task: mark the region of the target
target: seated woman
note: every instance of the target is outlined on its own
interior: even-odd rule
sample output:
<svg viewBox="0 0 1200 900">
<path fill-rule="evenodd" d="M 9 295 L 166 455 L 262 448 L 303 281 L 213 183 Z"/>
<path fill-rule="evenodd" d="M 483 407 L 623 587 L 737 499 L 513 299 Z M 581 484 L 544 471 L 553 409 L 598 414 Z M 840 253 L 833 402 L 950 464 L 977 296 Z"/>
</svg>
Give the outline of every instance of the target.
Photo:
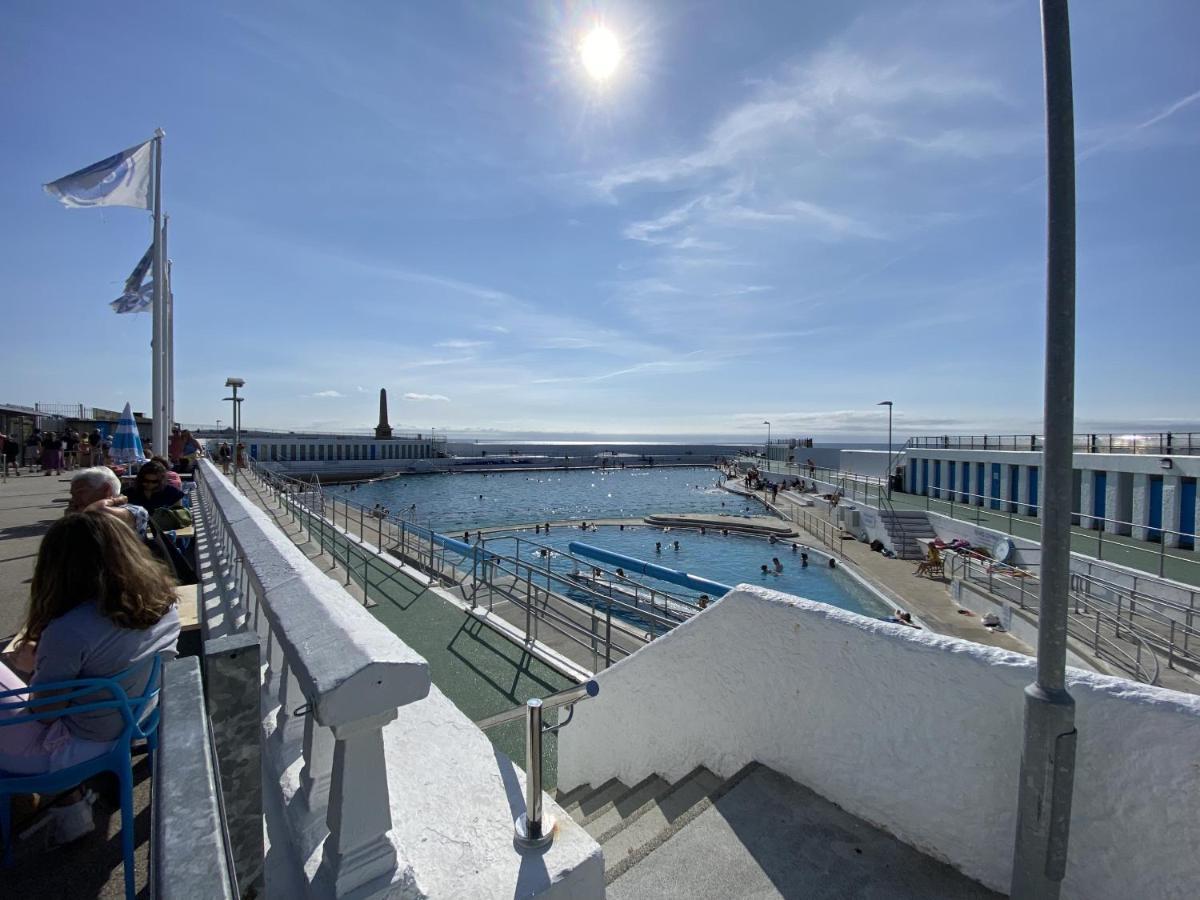
<svg viewBox="0 0 1200 900">
<path fill-rule="evenodd" d="M 130 503 L 144 507 L 149 513 L 150 519 L 160 531 L 168 531 L 192 525 L 190 511 L 183 505 L 184 491 L 167 483 L 167 468 L 162 464 L 151 459 L 139 469 L 133 486 L 126 494 Z"/>
<path fill-rule="evenodd" d="M 145 662 L 123 685 L 130 697 L 142 694 L 151 669 L 147 662 L 154 654 L 173 659 L 180 630 L 173 579 L 126 524 L 102 511 L 69 514 L 49 527 L 40 547 L 31 586 L 29 608 L 21 634 L 16 666 L 33 669 L 28 687 L 82 678 L 108 678 Z M 72 766 L 107 752 L 124 729 L 119 710 L 99 710 L 73 716 L 68 712 L 58 718 L 5 725 L 5 719 L 20 715 L 19 708 L 0 709 L 0 771 L 29 776 Z M 62 807 L 73 815 L 72 839 L 91 829 L 90 805 L 76 792 L 73 807 Z M 28 685 L 7 665 L 0 661 L 0 690 L 21 690 Z M 75 706 L 109 697 L 103 692 L 72 701 Z"/>
<path fill-rule="evenodd" d="M 164 480 L 166 485 L 182 492 L 183 487 L 181 477 L 178 472 L 173 470 L 167 460 L 160 456 L 153 456 L 150 460 L 164 467 Z"/>
<path fill-rule="evenodd" d="M 152 460 L 140 466 L 134 485 L 126 493 L 129 503 L 141 506 L 152 513 L 157 509 L 170 507 L 181 501 L 184 495 L 181 489 L 170 486 L 166 481 L 166 468 L 160 463 Z"/>
</svg>

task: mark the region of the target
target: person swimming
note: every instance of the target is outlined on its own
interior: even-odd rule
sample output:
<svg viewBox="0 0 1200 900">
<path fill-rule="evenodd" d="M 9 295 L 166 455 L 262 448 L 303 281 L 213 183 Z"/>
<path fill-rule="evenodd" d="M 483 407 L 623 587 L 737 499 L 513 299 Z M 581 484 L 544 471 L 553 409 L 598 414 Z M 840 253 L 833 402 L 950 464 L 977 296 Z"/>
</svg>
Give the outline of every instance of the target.
<svg viewBox="0 0 1200 900">
<path fill-rule="evenodd" d="M 661 554 L 662 548 L 661 542 L 656 542 L 655 546 L 655 550 L 656 554 Z"/>
<path fill-rule="evenodd" d="M 782 573 L 784 567 L 778 557 L 773 557 L 772 562 L 776 573 Z"/>
<path fill-rule="evenodd" d="M 801 562 L 802 568 L 808 567 L 809 563 L 809 558 L 807 552 L 801 552 Z"/>
</svg>

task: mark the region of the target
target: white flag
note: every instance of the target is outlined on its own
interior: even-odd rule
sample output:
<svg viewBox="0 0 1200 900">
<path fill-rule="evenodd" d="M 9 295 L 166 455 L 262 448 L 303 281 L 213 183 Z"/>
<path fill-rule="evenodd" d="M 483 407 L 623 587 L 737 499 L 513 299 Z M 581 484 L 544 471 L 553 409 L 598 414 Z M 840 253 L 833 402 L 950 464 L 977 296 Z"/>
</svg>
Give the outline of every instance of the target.
<svg viewBox="0 0 1200 900">
<path fill-rule="evenodd" d="M 43 186 L 45 190 L 69 208 L 80 208 L 102 206 L 125 206 L 146 209 L 152 209 L 152 141 L 147 141 Z"/>
<path fill-rule="evenodd" d="M 136 289 L 126 289 L 120 297 L 110 303 L 110 307 L 119 314 L 144 312 L 150 309 L 153 297 L 153 285 L 149 282 Z"/>
</svg>

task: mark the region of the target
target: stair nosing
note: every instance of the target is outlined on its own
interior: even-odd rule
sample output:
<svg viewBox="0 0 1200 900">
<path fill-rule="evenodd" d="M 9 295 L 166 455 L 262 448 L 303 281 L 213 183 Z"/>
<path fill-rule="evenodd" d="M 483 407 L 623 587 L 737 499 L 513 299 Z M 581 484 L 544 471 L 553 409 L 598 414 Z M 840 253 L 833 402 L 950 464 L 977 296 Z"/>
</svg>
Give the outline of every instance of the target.
<svg viewBox="0 0 1200 900">
<path fill-rule="evenodd" d="M 654 779 L 659 779 L 670 785 L 656 773 L 652 773 L 621 794 L 581 820 L 577 820 L 578 824 L 585 826 L 598 819 L 603 815 L 613 809 L 623 800 L 635 794 Z"/>
<path fill-rule="evenodd" d="M 637 861 L 643 858 L 665 840 L 664 834 L 668 837 L 675 833 L 675 824 L 683 825 L 694 817 L 691 813 L 699 807 L 706 808 L 712 803 L 710 799 L 725 784 L 722 779 L 717 786 L 708 791 L 690 807 L 683 811 L 678 818 L 670 822 L 664 832 L 649 839 L 646 843 L 639 845 L 637 853 L 627 855 L 625 859 L 616 862 L 610 870 L 606 865 L 605 884 L 611 883 Z M 671 789 L 658 797 L 648 801 L 628 818 L 624 818 L 619 824 L 596 839 L 601 846 L 640 820 L 655 806 L 660 804 L 705 772 L 716 780 L 720 778 L 705 766 L 700 764 L 683 778 L 671 785 Z M 629 856 L 636 857 L 633 862 L 629 862 Z"/>
</svg>

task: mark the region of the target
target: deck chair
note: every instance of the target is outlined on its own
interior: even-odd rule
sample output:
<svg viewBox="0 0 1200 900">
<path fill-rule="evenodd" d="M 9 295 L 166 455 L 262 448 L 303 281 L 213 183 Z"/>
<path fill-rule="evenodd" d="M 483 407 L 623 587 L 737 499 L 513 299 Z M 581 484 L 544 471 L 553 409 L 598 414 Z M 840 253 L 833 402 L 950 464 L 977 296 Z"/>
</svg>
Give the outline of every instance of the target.
<svg viewBox="0 0 1200 900">
<path fill-rule="evenodd" d="M 920 563 L 915 571 L 917 575 L 927 575 L 931 577 L 937 576 L 944 577 L 944 562 L 938 548 L 930 545 L 928 549 L 928 553 L 927 558 Z"/>
<path fill-rule="evenodd" d="M 135 897 L 134 864 L 134 829 L 132 747 L 133 741 L 145 741 L 153 770 L 153 754 L 157 746 L 158 709 L 157 702 L 160 685 L 161 657 L 155 655 L 110 678 L 89 678 L 37 685 L 35 695 L 29 687 L 0 692 L 0 708 L 19 713 L 6 719 L 0 727 L 31 721 L 48 721 L 69 714 L 73 715 L 100 710 L 110 710 L 120 713 L 124 728 L 111 749 L 94 758 L 71 767 L 35 775 L 22 775 L 0 772 L 0 850 L 5 868 L 12 865 L 12 826 L 10 800 L 14 794 L 52 794 L 67 790 L 102 772 L 113 772 L 118 776 L 122 826 L 121 837 L 124 862 L 125 896 L 130 900 Z M 140 677 L 145 670 L 146 682 L 141 694 L 133 697 L 127 695 L 126 686 Z M 58 708 L 64 702 L 74 705 Z"/>
</svg>

